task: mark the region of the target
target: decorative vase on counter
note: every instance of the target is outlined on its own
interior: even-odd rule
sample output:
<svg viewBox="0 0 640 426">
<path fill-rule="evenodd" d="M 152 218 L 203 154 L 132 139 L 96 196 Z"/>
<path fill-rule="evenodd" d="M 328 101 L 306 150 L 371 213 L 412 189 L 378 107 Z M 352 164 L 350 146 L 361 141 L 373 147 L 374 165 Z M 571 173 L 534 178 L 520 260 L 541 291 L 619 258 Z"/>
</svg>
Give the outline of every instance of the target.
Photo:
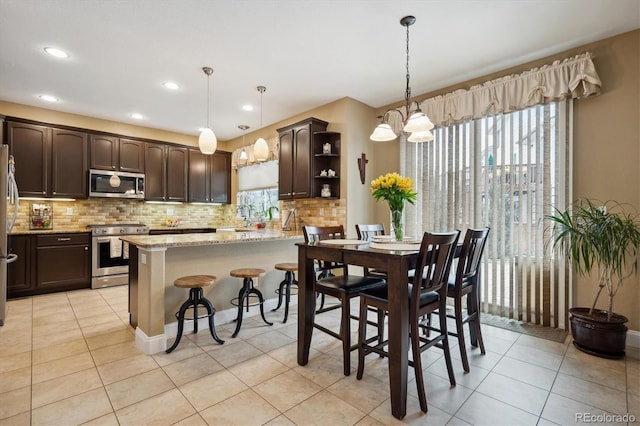
<svg viewBox="0 0 640 426">
<path fill-rule="evenodd" d="M 404 237 L 403 208 L 390 208 L 390 234 L 392 238 L 396 241 L 403 241 Z M 404 207 L 404 205 L 401 206 Z"/>
</svg>

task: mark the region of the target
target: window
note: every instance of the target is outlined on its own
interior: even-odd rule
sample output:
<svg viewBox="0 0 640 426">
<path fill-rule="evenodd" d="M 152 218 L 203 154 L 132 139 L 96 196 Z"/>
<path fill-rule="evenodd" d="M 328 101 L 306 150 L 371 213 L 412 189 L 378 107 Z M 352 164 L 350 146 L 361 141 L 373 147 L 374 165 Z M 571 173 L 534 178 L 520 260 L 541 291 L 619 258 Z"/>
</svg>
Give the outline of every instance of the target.
<svg viewBox="0 0 640 426">
<path fill-rule="evenodd" d="M 546 325 L 564 326 L 568 286 L 564 286 L 566 269 L 562 261 L 547 253 L 544 238 L 544 216 L 552 213 L 554 206 L 561 208 L 569 201 L 570 153 L 570 118 L 571 100 L 535 106 L 518 111 L 484 117 L 434 129 L 435 141 L 417 144 L 403 141 L 403 173 L 413 178 L 419 195 L 415 206 L 406 206 L 407 234 L 419 235 L 424 231 L 443 231 L 490 226 L 491 230 L 483 258 L 481 302 L 484 312 Z"/>
</svg>

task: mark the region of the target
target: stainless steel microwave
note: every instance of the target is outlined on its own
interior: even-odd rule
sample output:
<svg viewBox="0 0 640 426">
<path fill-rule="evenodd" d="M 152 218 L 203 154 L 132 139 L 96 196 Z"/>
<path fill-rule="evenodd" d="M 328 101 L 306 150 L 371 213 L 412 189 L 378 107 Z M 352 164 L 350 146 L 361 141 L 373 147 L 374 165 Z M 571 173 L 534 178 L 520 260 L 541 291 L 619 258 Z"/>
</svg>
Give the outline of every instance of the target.
<svg viewBox="0 0 640 426">
<path fill-rule="evenodd" d="M 92 169 L 89 172 L 89 197 L 96 197 L 125 198 L 134 199 L 144 199 L 144 174 L 113 171 L 98 170 Z"/>
</svg>

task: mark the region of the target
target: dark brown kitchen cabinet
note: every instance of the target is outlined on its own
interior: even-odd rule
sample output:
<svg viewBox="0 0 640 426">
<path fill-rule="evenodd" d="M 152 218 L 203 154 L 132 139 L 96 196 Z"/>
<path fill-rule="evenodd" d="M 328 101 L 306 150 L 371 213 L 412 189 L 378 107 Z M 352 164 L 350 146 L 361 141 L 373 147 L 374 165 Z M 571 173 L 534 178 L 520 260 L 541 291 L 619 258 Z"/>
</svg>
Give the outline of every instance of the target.
<svg viewBox="0 0 640 426">
<path fill-rule="evenodd" d="M 166 146 L 163 144 L 147 142 L 145 145 L 145 199 L 149 201 L 164 201 L 166 193 Z"/>
<path fill-rule="evenodd" d="M 18 255 L 18 259 L 8 265 L 8 297 L 11 298 L 78 289 L 90 287 L 91 272 L 90 257 L 90 233 L 63 234 L 29 235 L 9 235 L 9 245 L 11 252 Z"/>
<path fill-rule="evenodd" d="M 188 175 L 188 148 L 167 145 L 167 186 L 166 201 L 187 201 Z"/>
<path fill-rule="evenodd" d="M 223 203 L 227 204 L 231 203 L 231 152 L 217 151 L 211 156 L 212 169 L 211 172 L 211 200 L 215 203 Z"/>
<path fill-rule="evenodd" d="M 313 173 L 312 196 L 315 197 L 336 199 L 340 197 L 340 182 L 341 174 L 340 153 L 341 137 L 340 133 L 334 132 L 316 132 L 313 136 Z"/>
<path fill-rule="evenodd" d="M 89 250 L 90 240 L 89 232 L 80 234 L 52 234 L 36 236 L 36 292 L 43 292 L 69 290 L 90 287 L 91 272 L 90 267 L 90 254 Z"/>
<path fill-rule="evenodd" d="M 194 202 L 230 203 L 230 183 L 231 153 L 223 151 L 217 151 L 211 155 L 202 154 L 198 149 L 189 149 L 188 187 L 189 187 L 188 201 Z"/>
<path fill-rule="evenodd" d="M 87 133 L 27 123 L 7 121 L 8 140 L 10 151 L 16 162 L 16 180 L 21 196 L 70 198 L 87 198 L 88 142 L 88 137 Z"/>
<path fill-rule="evenodd" d="M 328 123 L 315 118 L 310 118 L 279 129 L 278 128 L 280 150 L 279 155 L 279 199 L 284 200 L 298 198 L 312 198 L 312 178 L 313 168 L 312 160 L 313 148 L 312 143 L 314 133 L 326 131 Z"/>
<path fill-rule="evenodd" d="M 16 162 L 15 177 L 21 196 L 46 197 L 49 188 L 51 145 L 51 128 L 46 126 L 16 122 L 7 121 L 7 136 L 10 152 L 14 157 Z"/>
<path fill-rule="evenodd" d="M 9 149 L 16 160 L 16 180 L 21 196 L 33 197 L 87 198 L 87 133 L 61 129 L 35 124 L 7 121 Z"/>
<path fill-rule="evenodd" d="M 51 192 L 48 196 L 64 198 L 86 198 L 88 194 L 87 188 L 88 186 L 88 133 L 58 129 L 52 129 Z"/>
<path fill-rule="evenodd" d="M 144 173 L 144 142 L 115 136 L 98 134 L 90 134 L 90 168 L 95 169 L 119 171 L 137 173 Z"/>
<path fill-rule="evenodd" d="M 119 149 L 120 153 L 119 162 L 119 170 L 124 172 L 139 173 L 144 173 L 144 143 L 140 141 L 120 138 L 119 143 Z"/>
<path fill-rule="evenodd" d="M 188 165 L 188 149 L 185 147 L 180 147 L 166 144 L 147 142 L 145 146 L 145 199 L 149 201 L 187 201 Z"/>
<path fill-rule="evenodd" d="M 28 295 L 35 287 L 35 270 L 33 262 L 35 251 L 35 247 L 32 235 L 9 235 L 8 240 L 9 252 L 18 256 L 14 262 L 8 264 L 7 277 L 7 294 L 8 298 L 18 297 Z"/>
<path fill-rule="evenodd" d="M 119 138 L 115 136 L 96 134 L 92 134 L 90 137 L 90 169 L 111 170 L 117 170 L 119 163 Z"/>
</svg>

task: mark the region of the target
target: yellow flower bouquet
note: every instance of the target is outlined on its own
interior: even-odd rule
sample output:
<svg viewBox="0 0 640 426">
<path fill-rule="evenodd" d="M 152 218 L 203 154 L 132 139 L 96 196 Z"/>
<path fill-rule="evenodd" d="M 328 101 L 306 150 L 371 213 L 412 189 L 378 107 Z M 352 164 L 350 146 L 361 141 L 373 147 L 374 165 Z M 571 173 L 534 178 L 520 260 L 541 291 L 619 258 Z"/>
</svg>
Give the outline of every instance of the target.
<svg viewBox="0 0 640 426">
<path fill-rule="evenodd" d="M 417 195 L 413 188 L 413 182 L 411 178 L 402 176 L 397 173 L 390 173 L 379 177 L 371 182 L 370 189 L 373 196 L 377 201 L 384 199 L 388 204 L 391 214 L 391 235 L 398 241 L 403 241 L 403 235 L 402 216 L 405 200 L 413 205 Z"/>
</svg>

